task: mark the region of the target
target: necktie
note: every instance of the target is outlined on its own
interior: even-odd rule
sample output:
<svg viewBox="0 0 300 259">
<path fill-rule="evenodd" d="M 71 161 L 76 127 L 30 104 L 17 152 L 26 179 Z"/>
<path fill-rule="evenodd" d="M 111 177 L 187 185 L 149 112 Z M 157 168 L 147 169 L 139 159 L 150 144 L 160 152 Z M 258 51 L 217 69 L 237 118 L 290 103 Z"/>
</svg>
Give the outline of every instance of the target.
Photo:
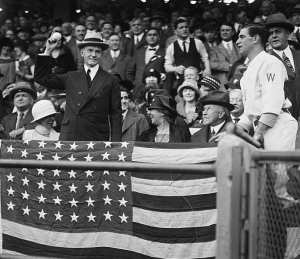
<svg viewBox="0 0 300 259">
<path fill-rule="evenodd" d="M 238 123 L 240 119 L 237 117 L 234 118 L 234 123 L 237 124 Z"/>
<path fill-rule="evenodd" d="M 186 43 L 186 41 L 183 41 L 183 50 L 185 51 L 182 51 L 186 54 L 187 54 Z"/>
<path fill-rule="evenodd" d="M 24 114 L 25 113 L 22 112 L 18 113 L 18 116 L 16 125 L 16 129 L 22 128 L 21 127 L 22 123 Z"/>
<path fill-rule="evenodd" d="M 156 48 L 149 48 L 149 51 L 156 51 Z"/>
<path fill-rule="evenodd" d="M 211 135 L 213 136 L 217 135 L 216 134 L 215 130 L 213 129 L 212 128 Z"/>
<path fill-rule="evenodd" d="M 90 74 L 91 70 L 89 69 L 87 70 L 87 74 L 88 88 L 90 89 L 92 82 Z"/>
<path fill-rule="evenodd" d="M 231 54 L 231 50 L 230 43 L 227 43 L 227 51 L 230 56 Z"/>
<path fill-rule="evenodd" d="M 117 58 L 117 52 L 115 51 L 113 51 L 114 56 L 113 57 L 114 62 Z"/>
<path fill-rule="evenodd" d="M 136 38 L 135 44 L 136 46 L 139 42 L 139 39 L 137 35 Z"/>
<path fill-rule="evenodd" d="M 291 72 L 295 72 L 295 71 L 289 59 L 285 54 L 284 51 L 282 57 L 287 66 L 293 71 Z"/>
</svg>

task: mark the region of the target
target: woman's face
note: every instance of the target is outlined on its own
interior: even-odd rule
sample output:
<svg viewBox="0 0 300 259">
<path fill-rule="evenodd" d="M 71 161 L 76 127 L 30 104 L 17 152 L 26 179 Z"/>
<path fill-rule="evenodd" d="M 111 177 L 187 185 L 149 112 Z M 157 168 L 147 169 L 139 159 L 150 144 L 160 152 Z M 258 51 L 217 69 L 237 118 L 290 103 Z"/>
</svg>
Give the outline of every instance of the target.
<svg viewBox="0 0 300 259">
<path fill-rule="evenodd" d="M 49 130 L 53 128 L 53 124 L 55 120 L 55 116 L 53 115 L 49 115 L 49 116 L 42 118 L 39 122 L 39 124 L 48 129 Z"/>
<path fill-rule="evenodd" d="M 147 113 L 151 120 L 151 123 L 154 125 L 160 125 L 163 117 L 162 112 L 161 114 L 158 110 L 154 109 L 149 109 L 148 108 Z"/>
<path fill-rule="evenodd" d="M 9 46 L 3 46 L 1 50 L 1 56 L 9 56 L 10 55 L 12 50 L 11 49 Z"/>
<path fill-rule="evenodd" d="M 195 101 L 195 91 L 193 89 L 189 88 L 184 88 L 182 92 L 183 98 L 186 102 L 190 102 Z"/>
<path fill-rule="evenodd" d="M 16 57 L 20 57 L 23 51 L 22 52 L 21 48 L 16 46 L 15 49 Z"/>
</svg>

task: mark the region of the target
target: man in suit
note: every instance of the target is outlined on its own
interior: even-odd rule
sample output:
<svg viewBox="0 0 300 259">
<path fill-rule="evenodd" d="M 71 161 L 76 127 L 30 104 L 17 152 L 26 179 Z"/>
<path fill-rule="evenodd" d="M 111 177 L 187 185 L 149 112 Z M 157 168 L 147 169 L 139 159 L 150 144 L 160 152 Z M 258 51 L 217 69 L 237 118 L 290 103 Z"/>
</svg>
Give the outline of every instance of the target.
<svg viewBox="0 0 300 259">
<path fill-rule="evenodd" d="M 108 44 L 103 42 L 99 33 L 86 33 L 85 40 L 77 45 L 81 50 L 81 54 L 84 60 L 84 67 L 81 71 L 69 72 L 65 74 L 48 74 L 48 65 L 50 61 L 50 55 L 57 45 L 57 42 L 52 38 L 48 39 L 45 51 L 43 55 L 38 55 L 36 60 L 35 75 L 35 81 L 43 85 L 48 88 L 65 90 L 67 97 L 65 113 L 61 129 L 60 140 L 79 141 L 108 141 L 111 133 L 111 141 L 121 141 L 122 120 L 119 83 L 116 77 L 100 68 L 99 64 L 102 52 L 109 48 Z"/>
<path fill-rule="evenodd" d="M 128 90 L 123 87 L 121 87 L 121 103 L 123 120 L 122 127 L 122 141 L 132 141 L 136 140 L 137 137 L 141 135 L 141 133 L 148 129 L 148 123 L 144 115 L 139 113 L 134 112 L 133 110 L 129 108 L 130 96 Z"/>
<path fill-rule="evenodd" d="M 229 95 L 225 92 L 218 90 L 210 91 L 206 99 L 201 101 L 201 103 L 204 107 L 203 114 L 203 122 L 202 122 L 204 126 L 197 132 L 192 136 L 192 142 L 202 144 L 210 143 L 211 138 L 220 133 L 225 131 L 225 126 L 227 122 L 231 121 L 230 116 L 230 112 L 235 108 L 234 105 L 230 104 L 229 99 Z"/>
<path fill-rule="evenodd" d="M 66 45 L 69 47 L 74 58 L 77 68 L 77 70 L 81 70 L 82 69 L 84 65 L 84 61 L 82 55 L 81 57 L 81 52 L 78 47 L 77 44 L 83 41 L 86 34 L 86 27 L 83 25 L 80 24 L 76 26 L 74 32 L 74 37 L 71 37 L 71 38 Z"/>
<path fill-rule="evenodd" d="M 129 55 L 129 56 L 133 57 L 136 51 L 143 48 L 144 45 L 145 47 L 147 43 L 145 37 L 146 39 L 146 33 L 145 35 L 144 29 L 142 25 L 142 20 L 139 18 L 134 18 L 132 21 L 131 26 L 131 30 L 133 34 L 131 37 L 128 33 L 126 36 L 126 40 L 124 46 L 124 50 L 125 54 Z"/>
<path fill-rule="evenodd" d="M 166 42 L 168 38 L 169 37 L 163 32 L 162 28 L 165 23 L 165 17 L 161 16 L 163 15 L 155 14 L 157 15 L 153 15 L 150 19 L 150 28 L 156 28 L 158 29 L 160 34 L 159 35 L 160 39 L 159 40 L 159 44 L 162 49 L 165 49 L 166 47 Z"/>
<path fill-rule="evenodd" d="M 71 23 L 65 22 L 67 23 L 63 23 L 61 29 L 62 27 L 62 34 L 65 40 L 64 41 L 65 45 L 66 44 L 71 40 L 72 36 L 72 27 Z"/>
<path fill-rule="evenodd" d="M 110 73 L 116 73 L 120 75 L 122 80 L 126 80 L 126 72 L 130 62 L 131 62 L 132 58 L 124 53 L 124 52 L 120 50 L 121 42 L 120 36 L 116 33 L 112 33 L 108 39 L 107 43 L 111 46 L 110 47 L 107 51 L 105 51 L 99 63 L 101 68 L 106 71 Z"/>
<path fill-rule="evenodd" d="M 15 88 L 9 91 L 9 96 L 13 101 L 14 105 L 16 108 L 16 112 L 10 114 L 4 117 L 1 123 L 4 129 L 5 138 L 10 139 L 22 139 L 23 132 L 28 129 L 34 129 L 37 123 L 30 123 L 33 121 L 33 117 L 31 111 L 32 106 L 34 101 L 37 97 L 37 93 L 30 87 L 29 83 L 24 82 L 17 83 Z"/>
<path fill-rule="evenodd" d="M 235 62 L 241 58 L 238 49 L 237 45 L 232 41 L 234 34 L 234 27 L 232 23 L 228 22 L 222 22 L 220 29 L 220 33 L 222 41 L 220 44 L 215 47 L 212 47 L 209 53 L 209 58 L 212 75 L 216 77 L 221 81 L 221 85 L 224 86 L 224 84 L 228 82 L 227 76 L 229 71 L 231 67 Z"/>
<path fill-rule="evenodd" d="M 289 15 L 291 18 L 291 20 L 295 27 L 293 32 L 295 35 L 298 41 L 299 44 L 300 42 L 300 4 L 297 4 L 296 6 L 289 11 Z"/>
<path fill-rule="evenodd" d="M 166 77 L 164 67 L 165 50 L 159 46 L 159 30 L 156 28 L 150 28 L 146 34 L 146 42 L 149 44 L 136 52 L 133 60 L 130 64 L 127 70 L 127 78 L 132 81 L 133 81 L 135 86 L 133 90 L 133 99 L 136 99 L 140 97 L 140 94 L 143 90 L 145 86 L 143 82 L 142 83 L 144 72 L 154 67 L 161 75 L 162 82 Z"/>
<path fill-rule="evenodd" d="M 218 28 L 218 26 L 216 22 L 212 22 L 205 24 L 202 28 L 203 34 L 206 40 L 204 44 L 206 50 L 208 54 L 211 48 L 211 47 L 216 46 L 220 43 L 219 42 L 217 38 L 218 34 L 217 32 Z"/>
</svg>

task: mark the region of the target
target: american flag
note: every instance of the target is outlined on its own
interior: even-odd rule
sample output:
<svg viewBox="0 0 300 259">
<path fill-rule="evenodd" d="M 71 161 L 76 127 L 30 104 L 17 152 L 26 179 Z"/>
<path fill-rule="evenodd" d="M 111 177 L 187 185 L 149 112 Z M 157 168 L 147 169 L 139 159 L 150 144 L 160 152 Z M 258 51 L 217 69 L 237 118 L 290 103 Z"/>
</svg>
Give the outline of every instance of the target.
<svg viewBox="0 0 300 259">
<path fill-rule="evenodd" d="M 7 253 L 54 257 L 101 258 L 214 258 L 216 254 L 215 230 L 216 226 L 216 196 L 217 188 L 215 176 L 210 173 L 193 174 L 153 173 L 105 170 L 101 171 L 85 170 L 71 170 L 49 169 L 41 168 L 1 168 L 1 215 L 2 253 Z M 217 148 L 208 146 L 203 148 L 188 144 L 162 144 L 134 142 L 66 142 L 24 141 L 2 140 L 1 145 L 1 159 L 30 159 L 42 161 L 78 161 L 93 162 L 98 161 L 145 162 L 169 164 L 210 163 L 215 161 L 217 154 Z"/>
</svg>

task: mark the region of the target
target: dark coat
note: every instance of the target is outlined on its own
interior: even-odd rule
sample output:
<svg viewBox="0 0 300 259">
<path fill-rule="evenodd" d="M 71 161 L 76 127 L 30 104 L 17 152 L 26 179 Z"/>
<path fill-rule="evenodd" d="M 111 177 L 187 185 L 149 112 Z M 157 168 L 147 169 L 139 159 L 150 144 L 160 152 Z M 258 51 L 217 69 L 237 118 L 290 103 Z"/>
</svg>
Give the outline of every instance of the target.
<svg viewBox="0 0 300 259">
<path fill-rule="evenodd" d="M 68 43 L 66 44 L 69 48 L 70 49 L 72 54 L 78 70 L 82 69 L 84 65 L 84 61 L 82 55 L 81 57 L 81 52 L 77 45 L 77 42 L 75 37 L 72 37 Z"/>
<path fill-rule="evenodd" d="M 139 43 L 135 45 L 134 42 L 134 36 L 133 36 L 130 38 L 126 38 L 124 46 L 124 50 L 125 54 L 131 56 L 129 57 L 133 57 L 136 51 L 142 48 L 147 45 L 146 38 L 146 34 L 145 32 L 140 42 L 137 42 Z"/>
<path fill-rule="evenodd" d="M 43 85 L 48 88 L 65 90 L 67 95 L 65 113 L 61 129 L 60 140 L 79 141 L 105 141 L 109 140 L 110 126 L 111 128 L 111 141 L 121 141 L 122 119 L 121 109 L 120 90 L 118 79 L 114 76 L 108 73 L 99 67 L 94 79 L 93 79 L 90 91 L 88 91 L 88 83 L 84 69 L 74 72 L 69 72 L 65 74 L 48 74 L 47 68 L 50 60 L 50 56 L 38 56 L 36 60 L 35 75 L 35 81 Z"/>
<path fill-rule="evenodd" d="M 58 57 L 56 58 L 51 57 L 51 59 L 49 63 L 49 67 L 50 73 L 61 74 L 67 73 L 67 72 L 71 71 L 75 71 L 77 70 L 77 66 L 74 59 L 70 49 L 66 46 L 63 46 Z"/>
<path fill-rule="evenodd" d="M 122 141 L 132 141 L 136 140 L 137 137 L 141 135 L 141 133 L 148 129 L 148 123 L 144 115 L 135 112 L 130 109 L 129 109 L 123 122 L 122 127 Z"/>
</svg>

